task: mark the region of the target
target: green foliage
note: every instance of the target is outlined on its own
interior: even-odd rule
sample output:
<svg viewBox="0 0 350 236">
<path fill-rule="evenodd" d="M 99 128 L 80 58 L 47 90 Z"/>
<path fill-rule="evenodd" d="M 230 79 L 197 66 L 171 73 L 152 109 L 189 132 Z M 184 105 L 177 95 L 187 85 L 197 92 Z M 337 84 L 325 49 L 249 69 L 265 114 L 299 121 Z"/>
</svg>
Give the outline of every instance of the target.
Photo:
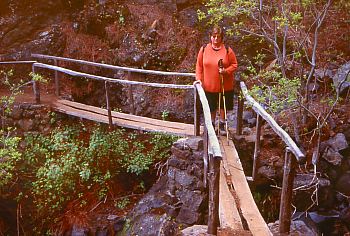
<svg viewBox="0 0 350 236">
<path fill-rule="evenodd" d="M 14 128 L 5 126 L 5 121 L 8 115 L 12 112 L 13 104 L 15 100 L 15 97 L 21 93 L 21 88 L 31 82 L 27 82 L 21 81 L 17 83 L 12 81 L 11 77 L 13 76 L 13 69 L 8 71 L 0 71 L 0 82 L 3 86 L 7 88 L 10 93 L 9 95 L 3 96 L 0 97 L 0 107 L 1 117 L 2 123 L 0 131 L 0 190 L 5 186 L 11 182 L 15 175 L 14 173 L 17 162 L 21 159 L 22 155 L 18 148 L 19 143 L 22 139 L 13 135 Z M 31 74 L 31 76 L 37 81 L 45 82 L 39 74 Z"/>
<path fill-rule="evenodd" d="M 92 129 L 91 133 L 88 139 L 82 137 L 87 134 L 82 129 L 81 125 L 70 127 L 66 126 L 56 128 L 51 134 L 46 136 L 39 134 L 28 134 L 25 138 L 26 148 L 20 161 L 23 172 L 30 172 L 35 178 L 31 179 L 28 191 L 32 194 L 38 210 L 40 211 L 53 212 L 61 209 L 69 201 L 81 197 L 80 193 L 92 188 L 97 189 L 97 198 L 102 199 L 108 194 L 110 187 L 110 181 L 118 176 L 119 173 L 126 172 L 139 175 L 148 170 L 154 162 L 166 158 L 169 154 L 169 148 L 172 144 L 175 138 L 171 136 L 158 134 L 149 134 L 145 137 L 138 135 L 136 132 L 128 134 L 122 129 L 117 129 L 111 132 L 107 132 L 100 127 Z M 118 204 L 127 204 L 126 200 Z"/>
<path fill-rule="evenodd" d="M 41 75 L 37 73 L 31 72 L 30 72 L 29 76 L 31 77 L 33 81 L 41 82 L 46 83 L 48 82 L 48 79 L 45 78 Z"/>
<path fill-rule="evenodd" d="M 273 196 L 273 194 L 267 192 L 267 193 L 254 192 L 253 195 L 254 200 L 258 206 L 260 211 L 266 222 L 273 222 L 278 218 L 279 208 L 278 208 L 280 203 L 278 201 L 279 199 L 275 196 Z"/>
<path fill-rule="evenodd" d="M 125 25 L 126 21 L 125 23 L 125 18 L 122 13 L 123 12 L 118 10 L 117 12 L 118 16 L 118 21 L 121 25 Z"/>
<path fill-rule="evenodd" d="M 295 105 L 298 98 L 298 91 L 300 87 L 300 78 L 288 79 L 282 77 L 275 82 L 269 85 L 263 84 L 259 86 L 255 85 L 252 88 L 249 92 L 254 98 L 258 102 L 265 105 L 265 107 L 269 109 L 272 113 L 276 113 L 281 111 L 286 108 L 289 108 Z"/>
<path fill-rule="evenodd" d="M 114 201 L 114 203 L 115 207 L 119 209 L 124 209 L 129 203 L 130 205 L 130 199 L 127 197 L 121 197 L 123 198 Z"/>
<path fill-rule="evenodd" d="M 169 111 L 165 109 L 166 110 L 163 110 L 161 115 L 162 119 L 162 120 L 166 121 L 168 119 L 169 115 Z"/>
<path fill-rule="evenodd" d="M 13 177 L 13 172 L 17 162 L 21 157 L 21 154 L 18 149 L 18 145 L 21 139 L 18 137 L 8 137 L 7 134 L 11 131 L 9 130 L 5 130 L 1 129 L 0 132 L 0 189 L 11 181 Z"/>
</svg>

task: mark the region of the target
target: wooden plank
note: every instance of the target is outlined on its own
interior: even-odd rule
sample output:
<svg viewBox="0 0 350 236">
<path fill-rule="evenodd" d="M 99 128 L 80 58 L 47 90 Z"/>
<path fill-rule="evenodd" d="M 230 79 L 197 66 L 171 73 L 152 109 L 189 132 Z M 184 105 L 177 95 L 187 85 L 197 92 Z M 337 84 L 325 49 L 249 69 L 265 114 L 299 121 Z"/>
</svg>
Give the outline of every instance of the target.
<svg viewBox="0 0 350 236">
<path fill-rule="evenodd" d="M 135 121 L 146 124 L 155 125 L 159 127 L 172 129 L 179 130 L 185 130 L 189 129 L 193 130 L 193 125 L 189 124 L 174 122 L 155 119 L 123 113 L 112 111 L 112 117 L 126 120 L 127 121 Z M 80 103 L 70 101 L 66 100 L 58 100 L 57 103 L 59 103 L 81 110 L 89 111 L 91 112 L 103 115 L 108 115 L 108 113 L 106 109 L 104 109 Z"/>
<path fill-rule="evenodd" d="M 219 205 L 219 212 L 220 224 L 221 228 L 243 229 L 243 227 L 241 219 L 233 196 L 228 187 L 226 176 L 225 177 L 224 171 L 223 164 L 221 164 L 220 179 L 220 184 Z"/>
<path fill-rule="evenodd" d="M 220 144 L 222 150 L 224 154 L 223 156 L 227 159 L 229 169 L 232 176 L 231 180 L 233 184 L 236 193 L 239 200 L 238 206 L 241 210 L 241 212 L 248 225 L 249 229 L 253 235 L 262 236 L 268 235 L 272 235 L 263 218 L 261 215 L 252 195 L 244 173 L 242 165 L 239 159 L 238 154 L 231 139 L 228 144 L 225 137 L 220 137 Z"/>
<path fill-rule="evenodd" d="M 147 123 L 136 120 L 129 119 L 125 119 L 118 117 L 112 116 L 113 125 L 114 124 L 128 128 L 142 130 L 144 131 L 169 133 L 184 136 L 193 136 L 193 125 L 189 125 L 184 128 L 188 129 L 183 129 L 175 128 L 164 126 L 158 126 L 157 124 L 158 120 L 153 119 L 153 123 Z M 54 110 L 63 113 L 91 120 L 108 124 L 107 110 L 103 109 L 103 114 L 95 113 L 87 110 L 77 109 L 79 108 L 69 106 L 57 101 L 52 104 Z M 76 106 L 84 104 L 79 104 L 75 103 Z M 123 114 L 128 115 L 129 114 Z M 97 107 L 92 107 L 95 108 Z"/>
</svg>

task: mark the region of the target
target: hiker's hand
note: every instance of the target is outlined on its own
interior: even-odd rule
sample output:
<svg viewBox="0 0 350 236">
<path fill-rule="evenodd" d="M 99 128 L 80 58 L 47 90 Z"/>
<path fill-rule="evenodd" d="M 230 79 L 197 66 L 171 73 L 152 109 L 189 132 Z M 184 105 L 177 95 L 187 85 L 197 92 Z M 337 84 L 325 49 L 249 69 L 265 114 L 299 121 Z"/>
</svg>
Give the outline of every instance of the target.
<svg viewBox="0 0 350 236">
<path fill-rule="evenodd" d="M 193 82 L 193 86 L 194 85 L 198 83 L 201 85 L 202 85 L 202 84 L 201 80 L 197 80 Z"/>
<path fill-rule="evenodd" d="M 225 74 L 226 72 L 224 68 L 219 68 L 219 73 L 221 74 Z"/>
</svg>

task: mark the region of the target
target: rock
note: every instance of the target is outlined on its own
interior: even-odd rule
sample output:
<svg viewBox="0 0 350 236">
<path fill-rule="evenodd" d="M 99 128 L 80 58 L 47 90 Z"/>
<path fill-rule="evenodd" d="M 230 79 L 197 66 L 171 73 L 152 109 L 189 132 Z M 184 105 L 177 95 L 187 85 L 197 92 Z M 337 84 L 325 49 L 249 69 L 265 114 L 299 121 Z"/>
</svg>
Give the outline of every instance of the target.
<svg viewBox="0 0 350 236">
<path fill-rule="evenodd" d="M 176 171 L 175 174 L 175 180 L 177 183 L 185 188 L 192 190 L 199 190 L 203 188 L 204 187 L 202 181 L 197 178 L 197 177 L 189 175 L 187 172 L 188 171 Z"/>
<path fill-rule="evenodd" d="M 183 160 L 188 160 L 191 155 L 191 151 L 189 150 L 182 150 L 174 146 L 172 146 L 171 149 L 172 154 L 176 156 L 178 158 L 185 159 Z"/>
<path fill-rule="evenodd" d="M 298 174 L 295 176 L 294 183 L 294 188 L 297 188 L 302 186 L 307 187 L 309 187 L 317 183 L 319 187 L 329 187 L 331 184 L 330 180 L 320 177 L 314 178 L 314 175 L 312 174 Z"/>
<path fill-rule="evenodd" d="M 244 127 L 242 131 L 242 134 L 245 135 L 251 135 L 252 133 L 252 129 L 248 127 Z"/>
<path fill-rule="evenodd" d="M 111 234 L 108 229 L 109 228 L 104 227 L 106 228 L 101 229 L 97 229 L 95 233 L 96 236 L 107 236 Z"/>
<path fill-rule="evenodd" d="M 168 160 L 168 165 L 176 168 L 182 170 L 186 170 L 188 164 L 185 160 L 179 159 L 174 156 L 171 156 Z"/>
<path fill-rule="evenodd" d="M 190 148 L 187 143 L 188 138 L 181 138 L 177 140 L 173 145 L 173 147 L 177 148 L 181 150 L 189 150 Z"/>
<path fill-rule="evenodd" d="M 290 227 L 290 231 L 289 235 L 301 236 L 305 235 L 310 236 L 315 236 L 319 235 L 317 231 L 318 230 L 313 227 L 308 225 L 303 221 L 301 220 L 294 220 L 296 221 L 292 221 Z M 268 226 L 270 229 L 273 235 L 280 235 L 279 232 L 279 221 L 277 221 L 273 223 L 269 223 Z"/>
<path fill-rule="evenodd" d="M 198 151 L 203 149 L 203 138 L 199 137 L 196 137 L 188 139 L 186 141 L 187 146 L 191 149 L 195 151 Z"/>
<path fill-rule="evenodd" d="M 176 235 L 178 229 L 176 224 L 165 214 L 164 214 L 160 216 L 156 214 L 148 213 L 146 213 L 146 214 L 138 216 L 138 217 L 128 224 L 129 224 L 126 230 L 122 235 L 130 236 L 133 235 L 152 236 L 156 235 L 163 236 L 167 236 Z"/>
<path fill-rule="evenodd" d="M 204 191 L 202 179 L 203 173 L 199 166 L 203 166 L 203 159 L 200 157 L 194 158 L 192 153 L 198 156 L 203 151 L 199 151 L 202 147 L 202 139 L 197 137 L 189 139 L 180 139 L 172 145 L 172 155 L 168 162 L 168 169 L 166 175 L 161 177 L 160 179 L 150 190 L 137 204 L 128 215 L 123 228 L 123 235 L 175 235 L 177 229 L 179 224 L 188 225 L 202 223 L 203 219 L 203 203 L 206 202 L 207 195 Z"/>
<path fill-rule="evenodd" d="M 243 110 L 243 120 L 247 122 L 249 119 L 256 118 L 253 111 L 249 110 L 245 110 L 244 112 Z"/>
<path fill-rule="evenodd" d="M 260 167 L 258 170 L 258 174 L 262 177 L 264 177 L 268 179 L 277 179 L 278 175 L 277 177 L 277 172 L 272 166 L 268 166 L 267 165 Z"/>
<path fill-rule="evenodd" d="M 339 178 L 336 183 L 335 190 L 340 192 L 348 196 L 350 196 L 350 172 L 348 172 L 339 177 Z"/>
<path fill-rule="evenodd" d="M 345 136 L 343 133 L 338 133 L 332 138 L 327 141 L 327 143 L 333 150 L 338 152 L 345 149 L 349 146 Z"/>
<path fill-rule="evenodd" d="M 315 69 L 314 75 L 316 78 L 323 79 L 325 77 L 331 77 L 329 78 L 333 77 L 334 73 L 334 71 L 330 69 L 326 68 L 321 68 L 319 69 Z"/>
<path fill-rule="evenodd" d="M 333 78 L 333 83 L 336 89 L 337 93 L 342 94 L 340 95 L 346 94 L 350 86 L 350 82 L 349 73 L 348 73 L 350 70 L 350 61 L 349 61 L 338 69 L 334 77 Z M 341 84 L 342 82 L 344 83 L 340 86 L 340 82 Z M 346 81 L 344 82 L 342 81 Z"/>
<path fill-rule="evenodd" d="M 338 218 L 339 216 L 337 212 L 330 212 L 326 214 L 321 214 L 317 212 L 308 212 L 309 216 L 313 222 L 317 223 L 317 224 L 327 220 L 330 219 L 334 218 Z"/>
<path fill-rule="evenodd" d="M 250 127 L 254 127 L 256 124 L 257 119 L 254 117 L 255 118 L 248 119 L 247 122 L 249 126 Z"/>
<path fill-rule="evenodd" d="M 17 124 L 18 124 L 18 125 L 22 130 L 26 132 L 29 131 L 33 130 L 34 128 L 34 121 L 31 119 L 21 119 L 23 120 L 19 120 Z"/>
<path fill-rule="evenodd" d="M 347 141 L 350 142 L 350 126 L 348 126 L 348 128 L 347 126 L 343 132 L 345 136 Z"/>
<path fill-rule="evenodd" d="M 348 225 L 350 225 L 350 207 L 346 207 L 348 208 L 345 208 L 341 211 L 339 216 L 341 220 L 347 224 Z"/>
<path fill-rule="evenodd" d="M 17 106 L 13 106 L 15 107 L 13 108 L 10 116 L 14 119 L 18 119 L 22 118 L 22 114 L 23 112 L 21 108 Z"/>
<path fill-rule="evenodd" d="M 318 190 L 318 204 L 319 202 L 318 208 L 323 210 L 332 209 L 334 206 L 335 199 L 335 195 L 334 191 L 333 186 L 328 186 L 330 187 L 320 187 Z"/>
<path fill-rule="evenodd" d="M 120 218 L 113 223 L 113 228 L 114 232 L 118 232 L 122 230 L 125 222 L 125 218 L 123 217 L 124 218 Z"/>
<path fill-rule="evenodd" d="M 194 225 L 190 227 L 188 227 L 186 228 L 181 231 L 181 236 L 196 236 L 201 235 L 205 236 L 209 235 L 207 233 L 208 227 L 205 225 Z"/>
<path fill-rule="evenodd" d="M 78 226 L 74 225 L 72 228 L 71 232 L 71 236 L 87 236 L 89 231 L 90 230 L 85 229 L 87 228 L 82 228 Z"/>
<path fill-rule="evenodd" d="M 197 164 L 193 164 L 189 166 L 188 165 L 187 172 L 188 173 L 200 179 L 203 177 L 203 168 L 201 164 L 201 166 L 195 165 Z"/>
<path fill-rule="evenodd" d="M 341 162 L 342 162 L 343 156 L 339 153 L 335 151 L 328 149 L 326 153 L 323 156 L 322 154 L 322 158 L 326 160 L 329 163 L 335 166 L 340 166 Z"/>
<path fill-rule="evenodd" d="M 180 223 L 180 224 L 191 225 L 197 222 L 199 215 L 197 212 L 193 212 L 192 210 L 185 207 L 182 207 L 176 219 L 176 221 Z"/>
<path fill-rule="evenodd" d="M 181 190 L 183 191 L 177 191 L 176 193 L 176 197 L 183 203 L 184 207 L 191 209 L 193 211 L 198 211 L 200 207 L 203 202 L 204 198 L 203 194 L 199 191 Z"/>
</svg>

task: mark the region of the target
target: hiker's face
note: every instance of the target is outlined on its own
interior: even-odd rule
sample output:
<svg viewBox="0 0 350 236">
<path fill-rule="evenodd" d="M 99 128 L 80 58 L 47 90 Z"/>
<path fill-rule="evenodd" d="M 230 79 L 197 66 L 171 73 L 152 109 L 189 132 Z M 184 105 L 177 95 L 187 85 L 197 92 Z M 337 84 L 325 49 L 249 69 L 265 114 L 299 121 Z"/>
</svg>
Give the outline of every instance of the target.
<svg viewBox="0 0 350 236">
<path fill-rule="evenodd" d="M 222 41 L 222 39 L 221 34 L 215 31 L 211 34 L 211 41 L 213 45 L 217 47 L 221 45 Z"/>
</svg>

